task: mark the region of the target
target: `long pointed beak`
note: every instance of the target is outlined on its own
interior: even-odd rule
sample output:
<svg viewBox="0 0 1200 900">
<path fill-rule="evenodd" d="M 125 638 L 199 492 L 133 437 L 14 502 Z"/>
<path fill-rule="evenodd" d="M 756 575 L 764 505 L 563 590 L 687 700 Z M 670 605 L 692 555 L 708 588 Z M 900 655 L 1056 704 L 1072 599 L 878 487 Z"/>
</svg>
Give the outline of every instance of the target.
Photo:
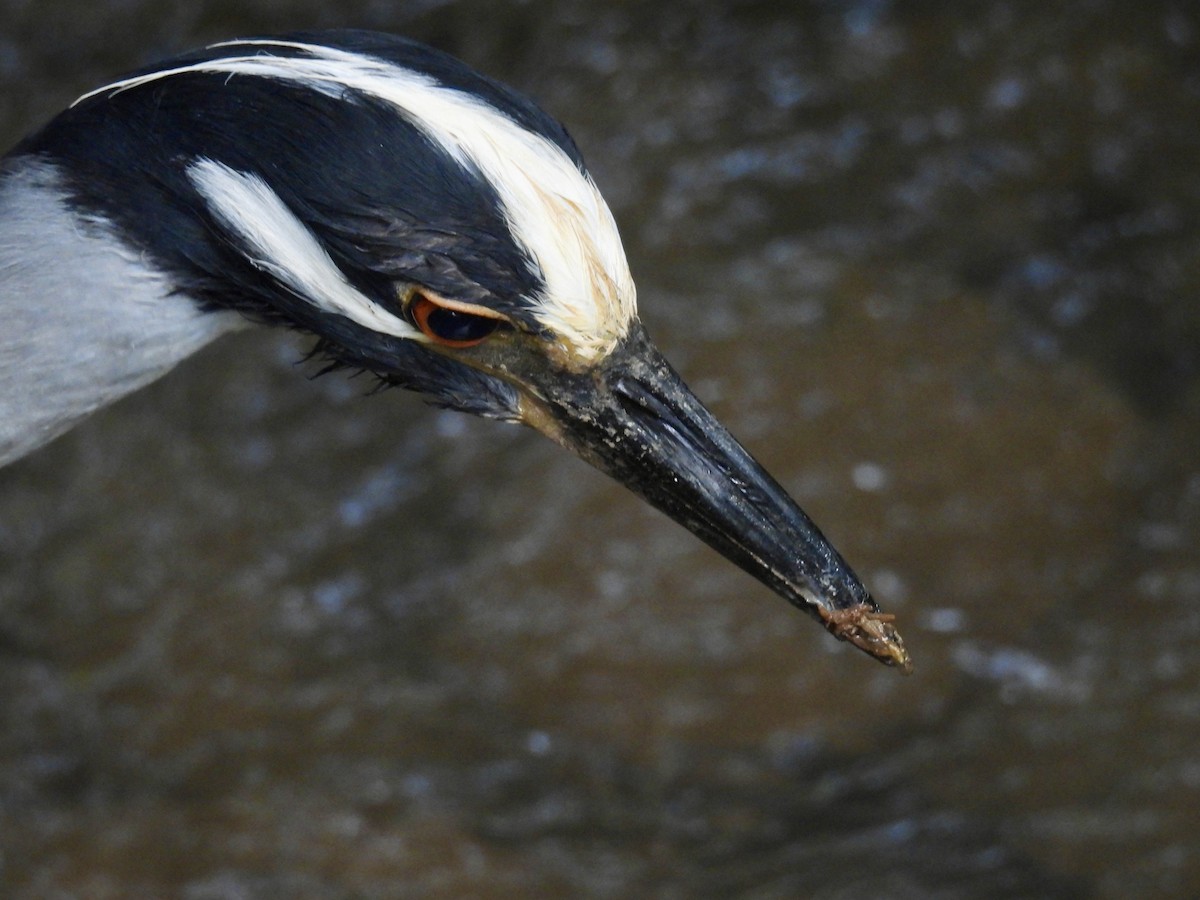
<svg viewBox="0 0 1200 900">
<path fill-rule="evenodd" d="M 640 323 L 602 365 L 584 374 L 548 379 L 523 398 L 525 420 L 646 499 L 797 607 L 813 615 L 836 637 L 850 642 L 887 665 L 911 672 L 912 662 L 890 615 L 883 614 L 864 586 L 806 514 L 697 399 L 655 347 Z"/>
</svg>

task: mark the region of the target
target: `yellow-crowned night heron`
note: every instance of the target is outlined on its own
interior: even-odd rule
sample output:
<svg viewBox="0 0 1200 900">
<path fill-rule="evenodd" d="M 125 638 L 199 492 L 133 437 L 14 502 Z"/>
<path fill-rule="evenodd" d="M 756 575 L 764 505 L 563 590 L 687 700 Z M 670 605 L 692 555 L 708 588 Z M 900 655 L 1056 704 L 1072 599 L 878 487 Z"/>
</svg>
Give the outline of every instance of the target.
<svg viewBox="0 0 1200 900">
<path fill-rule="evenodd" d="M 886 615 L 807 516 L 706 410 L 657 351 L 637 317 L 634 286 L 614 221 L 566 130 L 529 99 L 438 51 L 408 40 L 367 32 L 332 32 L 226 42 L 153 66 L 90 92 L 9 153 L 0 171 L 0 464 L 31 452 L 93 411 L 159 376 L 217 336 L 250 321 L 282 324 L 316 336 L 318 350 L 338 365 L 364 369 L 446 407 L 532 426 L 625 484 L 827 627 L 885 662 L 908 669 L 908 655 Z"/>
</svg>

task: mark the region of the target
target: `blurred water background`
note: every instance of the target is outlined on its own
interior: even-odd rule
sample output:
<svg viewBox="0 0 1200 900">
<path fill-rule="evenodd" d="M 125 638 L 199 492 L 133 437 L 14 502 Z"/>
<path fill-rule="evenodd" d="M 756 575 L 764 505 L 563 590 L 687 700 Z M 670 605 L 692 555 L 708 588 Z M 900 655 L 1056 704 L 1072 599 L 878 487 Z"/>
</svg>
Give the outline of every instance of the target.
<svg viewBox="0 0 1200 900">
<path fill-rule="evenodd" d="M 727 898 L 1182 898 L 1200 895 L 1200 12 L 1183 0 L 1055 2 L 489 2 L 346 0 L 1 0 L 0 133 L 7 147 L 86 89 L 153 58 L 236 35 L 350 24 L 422 38 L 531 93 L 570 127 L 621 224 L 649 330 L 700 395 L 817 519 L 900 623 L 918 668 L 907 680 L 850 650 L 664 518 L 533 433 L 432 410 L 399 391 L 366 398 L 366 380 L 304 378 L 304 340 L 263 330 L 236 335 L 0 475 L 0 894 L 15 898 Z"/>
</svg>

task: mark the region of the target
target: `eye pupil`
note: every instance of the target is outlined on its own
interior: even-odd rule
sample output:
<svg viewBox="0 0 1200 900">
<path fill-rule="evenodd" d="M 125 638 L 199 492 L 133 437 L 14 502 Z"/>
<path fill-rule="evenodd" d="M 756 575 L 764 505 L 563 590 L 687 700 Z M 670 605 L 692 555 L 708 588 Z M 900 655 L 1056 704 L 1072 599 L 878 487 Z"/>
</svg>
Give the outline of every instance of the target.
<svg viewBox="0 0 1200 900">
<path fill-rule="evenodd" d="M 481 342 L 493 333 L 500 324 L 498 319 L 449 308 L 441 305 L 424 296 L 418 296 L 412 301 L 411 314 L 414 322 L 423 333 L 437 343 L 451 347 L 469 347 Z"/>
<path fill-rule="evenodd" d="M 473 342 L 481 340 L 491 334 L 498 325 L 498 321 L 443 308 L 436 308 L 429 313 L 425 320 L 428 328 L 435 336 L 446 341 L 458 342 Z"/>
</svg>

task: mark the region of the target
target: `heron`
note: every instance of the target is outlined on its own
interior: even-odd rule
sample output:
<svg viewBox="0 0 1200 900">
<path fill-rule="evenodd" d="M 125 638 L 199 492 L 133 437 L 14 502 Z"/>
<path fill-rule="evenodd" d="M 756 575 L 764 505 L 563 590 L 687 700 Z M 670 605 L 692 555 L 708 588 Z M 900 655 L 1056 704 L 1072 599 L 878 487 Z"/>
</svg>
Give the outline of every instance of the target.
<svg viewBox="0 0 1200 900">
<path fill-rule="evenodd" d="M 229 40 L 140 69 L 85 94 L 10 151 L 0 165 L 0 466 L 29 454 L 95 411 L 157 378 L 220 335 L 254 324 L 282 325 L 315 338 L 313 352 L 334 367 L 364 371 L 442 407 L 532 427 L 622 483 L 828 629 L 881 661 L 907 672 L 911 661 L 893 621 L 803 510 L 705 408 L 652 342 L 638 315 L 635 287 L 614 218 L 565 127 L 526 96 L 428 45 L 384 33 L 346 30 Z"/>
</svg>

